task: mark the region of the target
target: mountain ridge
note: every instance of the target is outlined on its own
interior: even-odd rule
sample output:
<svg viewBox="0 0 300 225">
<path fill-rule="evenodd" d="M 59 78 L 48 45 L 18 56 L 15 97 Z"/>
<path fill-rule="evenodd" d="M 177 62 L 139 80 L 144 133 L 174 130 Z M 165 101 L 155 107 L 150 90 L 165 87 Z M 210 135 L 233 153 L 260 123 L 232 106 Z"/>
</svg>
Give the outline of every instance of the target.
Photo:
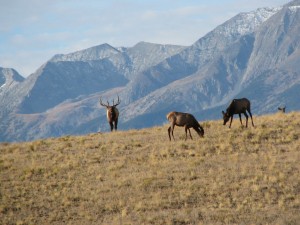
<svg viewBox="0 0 300 225">
<path fill-rule="evenodd" d="M 220 117 L 221 109 L 225 107 L 232 98 L 247 97 L 251 100 L 254 114 L 271 113 L 281 104 L 287 104 L 290 110 L 300 110 L 300 104 L 296 100 L 298 93 L 297 89 L 300 85 L 300 72 L 298 68 L 300 55 L 300 32 L 299 1 L 294 1 L 282 7 L 260 9 L 247 13 L 241 13 L 225 22 L 189 46 L 162 45 L 144 42 L 140 42 L 131 48 L 119 47 L 113 47 L 107 44 L 100 45 L 65 55 L 55 55 L 32 75 L 16 85 L 15 94 L 10 92 L 9 99 L 14 99 L 13 107 L 9 114 L 2 116 L 3 122 L 1 128 L 0 140 L 25 140 L 70 134 L 83 134 L 88 132 L 107 131 L 108 127 L 105 117 L 105 109 L 100 106 L 98 102 L 100 96 L 110 101 L 118 96 L 122 99 L 119 107 L 120 113 L 119 128 L 126 129 L 157 125 L 165 122 L 165 113 L 172 110 L 191 112 L 196 115 L 202 120 L 206 118 L 213 119 Z"/>
</svg>

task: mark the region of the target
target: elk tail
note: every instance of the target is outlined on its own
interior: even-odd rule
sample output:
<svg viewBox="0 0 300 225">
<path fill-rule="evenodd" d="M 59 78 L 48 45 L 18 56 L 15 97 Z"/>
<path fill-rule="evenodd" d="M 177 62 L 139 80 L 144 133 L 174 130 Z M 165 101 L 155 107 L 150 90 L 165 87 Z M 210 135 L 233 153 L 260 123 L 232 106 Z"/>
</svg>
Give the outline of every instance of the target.
<svg viewBox="0 0 300 225">
<path fill-rule="evenodd" d="M 171 112 L 166 115 L 167 120 L 171 121 L 170 120 L 170 118 L 173 113 L 174 112 Z"/>
</svg>

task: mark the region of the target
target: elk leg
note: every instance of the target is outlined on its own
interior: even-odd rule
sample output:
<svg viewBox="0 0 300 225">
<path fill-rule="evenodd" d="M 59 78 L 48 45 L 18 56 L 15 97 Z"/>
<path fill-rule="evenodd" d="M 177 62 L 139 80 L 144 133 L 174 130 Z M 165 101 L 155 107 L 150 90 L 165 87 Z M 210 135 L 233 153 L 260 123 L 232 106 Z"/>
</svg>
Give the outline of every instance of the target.
<svg viewBox="0 0 300 225">
<path fill-rule="evenodd" d="M 113 122 L 109 122 L 111 130 L 112 132 L 113 130 Z"/>
<path fill-rule="evenodd" d="M 185 134 L 185 141 L 187 138 L 187 130 L 188 130 L 187 126 L 184 126 Z"/>
<path fill-rule="evenodd" d="M 229 129 L 230 127 L 231 129 L 232 119 L 233 121 L 233 116 L 232 114 L 230 121 Z"/>
<path fill-rule="evenodd" d="M 171 134 L 170 136 L 171 129 L 171 125 L 168 129 L 168 134 L 170 142 L 171 140 Z"/>
<path fill-rule="evenodd" d="M 191 139 L 193 139 L 191 133 L 190 129 L 188 129 Z"/>
<path fill-rule="evenodd" d="M 175 123 L 172 127 L 172 135 L 174 142 L 175 140 L 174 135 Z"/>
<path fill-rule="evenodd" d="M 241 113 L 239 113 L 239 116 L 241 125 L 243 125 L 242 122 Z"/>
<path fill-rule="evenodd" d="M 174 134 L 173 134 L 175 126 L 175 124 L 171 124 L 170 128 L 173 139 L 175 142 Z"/>
<path fill-rule="evenodd" d="M 253 128 L 254 126 L 252 115 L 250 110 L 247 111 L 249 112 L 252 123 Z"/>
<path fill-rule="evenodd" d="M 248 116 L 245 110 L 244 114 L 246 118 L 246 127 L 247 129 L 248 121 Z"/>
<path fill-rule="evenodd" d="M 114 127 L 116 131 L 117 130 L 118 120 L 117 118 L 114 123 Z"/>
<path fill-rule="evenodd" d="M 186 126 L 185 127 L 186 136 L 185 140 L 187 140 L 187 131 L 189 131 L 189 136 L 190 134 L 191 139 L 193 139 L 191 135 L 191 133 L 190 129 Z"/>
</svg>

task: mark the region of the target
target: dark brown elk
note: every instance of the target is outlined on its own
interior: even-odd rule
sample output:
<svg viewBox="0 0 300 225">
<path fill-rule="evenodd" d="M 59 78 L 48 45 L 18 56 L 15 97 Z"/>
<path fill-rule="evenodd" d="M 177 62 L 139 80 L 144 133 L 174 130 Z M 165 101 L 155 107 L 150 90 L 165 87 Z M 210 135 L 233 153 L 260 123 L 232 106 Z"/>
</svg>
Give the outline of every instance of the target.
<svg viewBox="0 0 300 225">
<path fill-rule="evenodd" d="M 100 105 L 106 107 L 107 111 L 107 119 L 111 129 L 112 132 L 114 128 L 116 131 L 117 129 L 119 113 L 118 109 L 115 107 L 118 106 L 120 104 L 120 100 L 118 95 L 118 100 L 116 104 L 115 104 L 113 99 L 113 104 L 114 105 L 110 106 L 108 100 L 106 105 L 102 101 L 101 96 L 100 99 Z"/>
<path fill-rule="evenodd" d="M 190 128 L 192 128 L 197 132 L 200 137 L 203 137 L 204 135 L 204 130 L 195 118 L 194 116 L 188 113 L 176 112 L 170 112 L 166 116 L 170 123 L 170 127 L 168 129 L 169 140 L 171 141 L 171 133 L 174 141 L 175 141 L 174 135 L 173 134 L 175 126 L 177 126 L 184 127 L 185 129 L 186 136 L 185 140 L 187 140 L 187 131 L 188 129 L 191 139 L 192 139 Z"/>
<path fill-rule="evenodd" d="M 253 128 L 254 126 L 250 106 L 250 102 L 248 99 L 244 98 L 240 99 L 233 99 L 229 106 L 226 110 L 226 112 L 222 111 L 223 117 L 224 122 L 223 125 L 226 125 L 230 118 L 230 123 L 229 127 L 230 129 L 232 122 L 234 113 L 235 114 L 239 114 L 239 116 L 241 124 L 242 124 L 241 113 L 242 113 L 245 115 L 246 119 L 246 128 L 248 125 L 248 116 L 246 110 L 250 115 Z"/>
</svg>

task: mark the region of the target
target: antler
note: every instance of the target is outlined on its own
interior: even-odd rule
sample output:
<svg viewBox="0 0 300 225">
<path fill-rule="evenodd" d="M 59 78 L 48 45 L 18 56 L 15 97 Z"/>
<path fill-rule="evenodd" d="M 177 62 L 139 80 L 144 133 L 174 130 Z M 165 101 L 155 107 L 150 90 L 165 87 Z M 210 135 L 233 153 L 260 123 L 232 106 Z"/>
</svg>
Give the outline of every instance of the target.
<svg viewBox="0 0 300 225">
<path fill-rule="evenodd" d="M 101 97 L 100 98 L 100 105 L 106 107 L 107 107 L 109 106 L 109 102 L 107 100 L 107 105 L 103 103 Z"/>
<path fill-rule="evenodd" d="M 103 103 L 101 97 L 100 98 L 100 105 L 105 107 L 109 107 L 110 105 L 109 106 L 109 101 L 107 101 L 107 105 Z M 114 99 L 113 102 L 113 107 L 114 107 L 120 104 L 121 102 L 119 98 L 119 97 L 118 95 L 118 100 L 116 104 L 114 104 Z"/>
<path fill-rule="evenodd" d="M 113 106 L 116 106 L 120 104 L 121 102 L 119 98 L 119 97 L 118 95 L 118 100 L 116 104 L 114 104 L 114 99 L 113 102 Z"/>
</svg>

